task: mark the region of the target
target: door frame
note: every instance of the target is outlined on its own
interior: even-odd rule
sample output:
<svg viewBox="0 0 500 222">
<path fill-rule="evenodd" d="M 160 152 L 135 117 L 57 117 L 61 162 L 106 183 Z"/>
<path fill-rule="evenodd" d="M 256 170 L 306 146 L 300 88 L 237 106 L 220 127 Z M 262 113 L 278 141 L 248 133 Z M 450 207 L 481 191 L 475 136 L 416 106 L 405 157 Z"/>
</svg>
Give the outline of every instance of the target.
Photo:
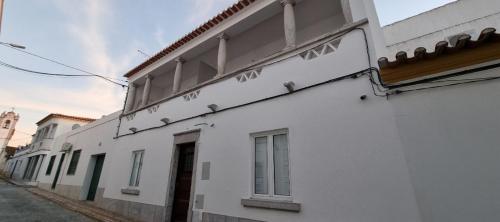
<svg viewBox="0 0 500 222">
<path fill-rule="evenodd" d="M 172 157 L 170 163 L 170 173 L 168 183 L 166 196 L 165 211 L 165 216 L 164 221 L 170 221 L 172 214 L 174 197 L 179 158 L 180 150 L 180 145 L 190 143 L 194 143 L 193 171 L 192 173 L 190 193 L 188 212 L 187 221 L 192 221 L 193 206 L 194 198 L 194 193 L 196 185 L 198 157 L 199 144 L 198 142 L 200 135 L 201 129 L 197 129 L 178 133 L 173 135 L 174 139 L 172 150 Z"/>
<path fill-rule="evenodd" d="M 60 157 L 58 166 L 55 173 L 53 181 L 51 187 L 52 190 L 56 190 L 55 189 L 57 185 L 57 180 L 59 180 L 60 172 L 61 174 L 62 167 L 66 158 L 66 154 L 67 153 L 63 152 Z"/>
<path fill-rule="evenodd" d="M 90 190 L 90 186 L 93 175 L 98 157 L 101 156 L 106 156 L 106 153 L 97 153 L 99 154 L 94 154 L 90 155 L 89 162 L 87 166 L 87 170 L 83 181 L 82 188 L 81 190 L 79 199 L 82 200 L 86 200 L 88 196 L 88 194 Z M 103 162 L 103 166 L 104 168 L 104 164 Z M 102 172 L 101 170 L 101 174 L 102 176 Z"/>
</svg>

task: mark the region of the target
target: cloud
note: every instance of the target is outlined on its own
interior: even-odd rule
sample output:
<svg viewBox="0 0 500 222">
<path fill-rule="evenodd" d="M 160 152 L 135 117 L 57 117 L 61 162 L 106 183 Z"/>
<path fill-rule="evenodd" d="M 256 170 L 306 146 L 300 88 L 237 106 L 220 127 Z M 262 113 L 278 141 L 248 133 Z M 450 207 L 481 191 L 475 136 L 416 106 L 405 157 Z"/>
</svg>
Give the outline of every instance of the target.
<svg viewBox="0 0 500 222">
<path fill-rule="evenodd" d="M 119 78 L 121 73 L 124 73 L 136 55 L 135 50 L 128 50 L 130 53 L 115 57 L 112 56 L 107 44 L 112 39 L 106 39 L 106 29 L 112 27 L 113 15 L 112 7 L 109 0 L 83 0 L 78 2 L 82 7 L 75 7 L 66 0 L 55 0 L 56 5 L 67 17 L 67 31 L 81 47 L 82 58 L 91 71 L 97 73 L 104 73 L 108 76 Z M 98 112 L 101 114 L 107 114 L 122 108 L 124 96 L 124 90 L 100 79 L 95 78 L 91 80 L 84 90 L 72 92 L 65 92 L 64 96 L 57 98 L 66 106 L 75 107 L 73 108 L 65 108 L 55 105 L 60 110 L 74 111 L 74 109 Z M 57 101 L 51 101 L 51 105 L 60 103 Z M 50 106 L 45 108 L 53 110 Z"/>
<path fill-rule="evenodd" d="M 231 5 L 238 1 L 234 0 L 190 0 L 194 6 L 191 11 L 188 20 L 191 25 L 200 25 L 216 15 L 218 13 Z"/>
<path fill-rule="evenodd" d="M 154 35 L 156 42 L 161 46 L 159 47 L 164 47 L 168 44 L 165 40 L 165 32 L 163 28 L 159 27 L 157 27 L 155 32 Z"/>
</svg>

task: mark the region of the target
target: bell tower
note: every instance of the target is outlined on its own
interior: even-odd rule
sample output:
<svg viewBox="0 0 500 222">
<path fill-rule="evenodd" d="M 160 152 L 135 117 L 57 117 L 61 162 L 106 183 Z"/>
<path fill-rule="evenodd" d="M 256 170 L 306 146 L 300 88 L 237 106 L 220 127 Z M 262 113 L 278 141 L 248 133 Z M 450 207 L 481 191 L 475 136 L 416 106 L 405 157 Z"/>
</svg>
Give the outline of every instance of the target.
<svg viewBox="0 0 500 222">
<path fill-rule="evenodd" d="M 7 146 L 15 131 L 15 127 L 17 122 L 19 119 L 19 115 L 14 112 L 14 110 L 7 112 L 2 112 L 0 115 L 0 169 L 3 169 L 6 160 L 5 156 L 6 154 L 5 149 Z"/>
</svg>

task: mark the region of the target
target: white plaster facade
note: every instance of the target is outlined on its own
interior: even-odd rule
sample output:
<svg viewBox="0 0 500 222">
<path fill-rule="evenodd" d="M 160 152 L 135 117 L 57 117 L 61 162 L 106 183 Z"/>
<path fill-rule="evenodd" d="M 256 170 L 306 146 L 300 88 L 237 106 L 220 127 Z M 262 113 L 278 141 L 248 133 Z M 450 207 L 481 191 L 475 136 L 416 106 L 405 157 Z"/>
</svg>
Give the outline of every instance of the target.
<svg viewBox="0 0 500 222">
<path fill-rule="evenodd" d="M 0 169 L 4 169 L 6 161 L 6 156 L 7 154 L 5 150 L 9 143 L 12 137 L 15 132 L 15 127 L 20 117 L 19 115 L 12 111 L 8 112 L 2 112 L 0 115 Z"/>
<path fill-rule="evenodd" d="M 63 144 L 69 143 L 73 146 L 62 165 L 62 174 L 54 191 L 75 199 L 86 200 L 96 154 L 106 154 L 94 205 L 144 221 L 169 221 L 171 196 L 179 141 L 183 135 L 195 135 L 194 165 L 188 217 L 193 221 L 218 221 L 247 219 L 251 221 L 345 221 L 367 222 L 496 221 L 500 220 L 500 192 L 498 134 L 500 127 L 496 112 L 500 104 L 497 100 L 500 84 L 494 81 L 398 94 L 389 97 L 373 95 L 383 93 L 371 87 L 367 71 L 374 67 L 378 58 L 394 52 L 395 46 L 385 47 L 388 41 L 400 42 L 397 47 L 406 48 L 410 51 L 424 43 L 432 46 L 444 36 L 411 40 L 422 33 L 409 33 L 388 37 L 383 35 L 396 30 L 380 29 L 372 0 L 356 1 L 306 0 L 285 2 L 294 9 L 296 45 L 286 43 L 286 37 L 293 28 L 285 25 L 290 16 L 283 13 L 283 2 L 270 0 L 257 1 L 203 34 L 131 76 L 129 93 L 123 113 L 114 113 L 85 126 L 57 137 L 47 155 L 56 156 L 54 168 L 58 166 Z M 287 131 L 290 184 L 290 195 L 283 197 L 269 196 L 265 197 L 254 194 L 254 154 L 253 134 L 276 130 Z M 144 151 L 139 186 L 130 188 L 133 151 Z M 38 179 L 41 188 L 50 190 L 55 173 L 47 174 L 48 161 L 44 161 Z M 299 208 L 292 211 L 251 207 L 241 203 L 258 200 L 259 204 L 292 205 Z M 82 150 L 75 175 L 67 175 L 68 163 L 74 150 Z M 424 32 L 435 32 L 457 24 L 445 19 L 442 24 Z M 472 74 L 476 77 L 494 77 L 500 70 L 493 69 Z M 421 21 L 428 15 L 424 14 L 393 26 L 413 26 L 413 19 Z M 223 47 L 219 47 L 221 32 L 227 35 Z M 476 20 L 464 19 L 470 25 L 476 27 Z M 471 1 L 462 0 L 454 4 L 470 4 Z M 442 83 L 429 83 L 422 86 L 435 86 Z M 497 6 L 496 2 L 490 1 L 491 6 Z M 440 16 L 430 15 L 429 20 Z M 412 86 L 402 89 L 416 89 Z"/>
<path fill-rule="evenodd" d="M 461 34 L 470 34 L 475 40 L 485 28 L 493 28 L 500 29 L 500 1 L 490 0 L 458 0 L 456 1 L 421 14 L 383 27 L 383 31 L 388 49 L 387 54 L 383 56 L 393 59 L 397 52 L 402 51 L 411 52 L 419 47 L 423 47 L 433 52 L 436 43 L 440 41 L 449 41 L 450 37 Z"/>
<path fill-rule="evenodd" d="M 37 177 L 41 167 L 44 162 L 47 155 L 53 148 L 55 139 L 56 138 L 64 133 L 72 130 L 72 129 L 90 122 L 89 120 L 71 119 L 64 117 L 57 117 L 59 116 L 51 117 L 55 114 L 50 114 L 41 122 L 37 123 L 37 130 L 30 145 L 19 147 L 13 157 L 9 159 L 4 169 L 4 173 L 14 180 L 24 180 L 27 184 L 36 185 L 38 180 Z M 33 162 L 33 169 L 29 169 L 29 162 Z M 29 174 L 31 171 L 32 175 Z"/>
</svg>

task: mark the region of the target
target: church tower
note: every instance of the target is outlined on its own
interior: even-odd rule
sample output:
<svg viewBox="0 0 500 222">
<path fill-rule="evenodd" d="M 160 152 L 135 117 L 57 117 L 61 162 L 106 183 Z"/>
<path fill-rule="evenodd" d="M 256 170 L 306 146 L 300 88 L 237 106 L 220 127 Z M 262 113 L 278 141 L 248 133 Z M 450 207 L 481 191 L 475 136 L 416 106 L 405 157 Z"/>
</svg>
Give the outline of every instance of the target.
<svg viewBox="0 0 500 222">
<path fill-rule="evenodd" d="M 8 111 L 10 112 L 3 112 L 0 116 L 0 169 L 3 169 L 6 160 L 5 156 L 6 154 L 5 149 L 7 146 L 15 131 L 15 126 L 17 122 L 19 119 L 19 115 L 17 114 L 13 111 Z"/>
</svg>

